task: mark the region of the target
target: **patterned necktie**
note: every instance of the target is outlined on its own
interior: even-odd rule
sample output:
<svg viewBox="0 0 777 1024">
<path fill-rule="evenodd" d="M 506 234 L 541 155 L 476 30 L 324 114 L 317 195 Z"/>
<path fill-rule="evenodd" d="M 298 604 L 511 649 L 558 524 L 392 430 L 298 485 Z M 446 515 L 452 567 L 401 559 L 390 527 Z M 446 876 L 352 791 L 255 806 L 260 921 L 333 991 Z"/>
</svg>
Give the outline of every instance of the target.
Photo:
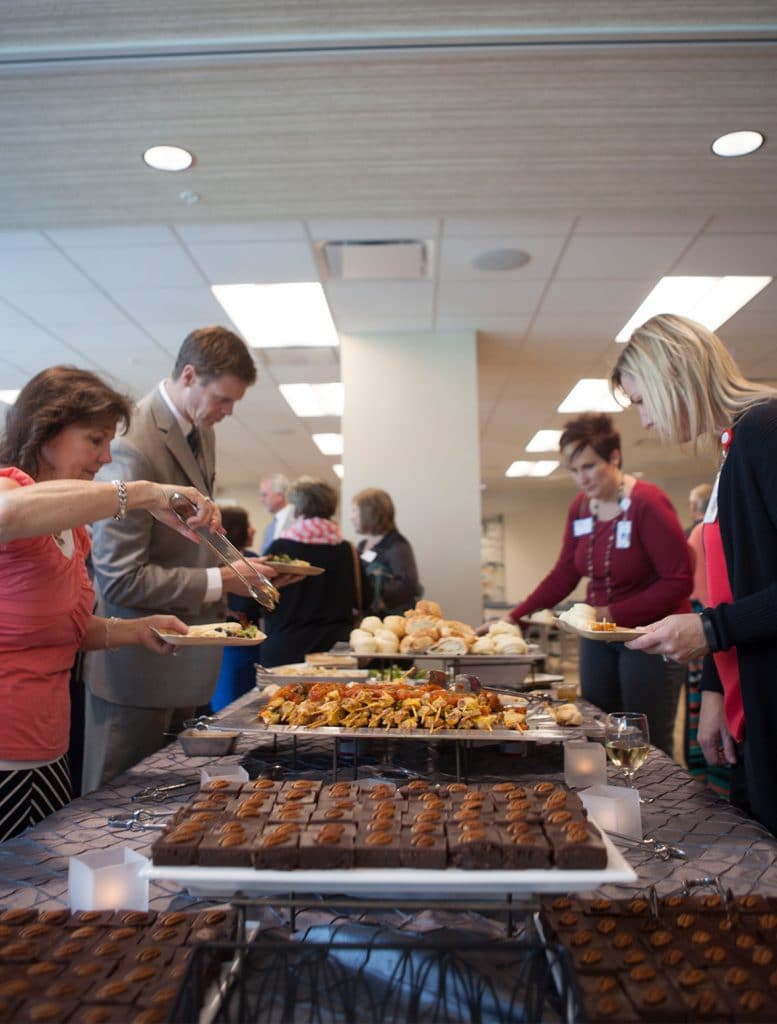
<svg viewBox="0 0 777 1024">
<path fill-rule="evenodd" d="M 197 427 L 194 425 L 187 435 L 187 442 L 195 458 L 199 462 L 199 458 L 201 451 L 201 445 L 199 432 Z"/>
</svg>

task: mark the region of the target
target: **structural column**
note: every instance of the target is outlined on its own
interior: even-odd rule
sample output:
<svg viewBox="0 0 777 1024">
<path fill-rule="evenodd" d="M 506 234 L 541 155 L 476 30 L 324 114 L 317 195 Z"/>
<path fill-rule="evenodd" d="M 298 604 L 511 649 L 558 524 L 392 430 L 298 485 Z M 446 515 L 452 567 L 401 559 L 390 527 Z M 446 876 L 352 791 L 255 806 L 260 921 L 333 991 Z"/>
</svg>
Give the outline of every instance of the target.
<svg viewBox="0 0 777 1024">
<path fill-rule="evenodd" d="M 345 394 L 342 428 L 344 438 L 342 512 L 345 535 L 355 538 L 350 523 L 351 496 L 365 487 L 381 487 L 390 493 L 397 510 L 397 526 L 414 548 L 426 597 L 439 601 L 444 615 L 477 625 L 481 620 L 480 573 L 480 479 L 476 337 L 472 331 L 441 334 L 409 333 L 341 336 L 341 368 Z"/>
</svg>

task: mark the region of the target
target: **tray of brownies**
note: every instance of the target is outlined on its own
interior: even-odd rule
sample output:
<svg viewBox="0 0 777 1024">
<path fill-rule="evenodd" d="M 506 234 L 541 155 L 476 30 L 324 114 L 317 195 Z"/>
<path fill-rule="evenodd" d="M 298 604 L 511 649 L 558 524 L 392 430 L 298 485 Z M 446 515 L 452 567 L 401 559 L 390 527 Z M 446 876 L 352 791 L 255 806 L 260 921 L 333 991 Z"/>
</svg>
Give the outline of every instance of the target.
<svg viewBox="0 0 777 1024">
<path fill-rule="evenodd" d="M 195 894 L 222 896 L 237 892 L 275 893 L 308 892 L 380 896 L 394 894 L 464 896 L 514 893 L 586 891 L 605 883 L 634 882 L 637 876 L 603 832 L 587 816 L 579 797 L 562 785 L 551 782 L 435 785 L 419 779 L 400 787 L 373 781 L 323 783 L 309 779 L 237 782 L 215 779 L 175 816 L 153 844 L 149 878 L 177 881 Z"/>
</svg>

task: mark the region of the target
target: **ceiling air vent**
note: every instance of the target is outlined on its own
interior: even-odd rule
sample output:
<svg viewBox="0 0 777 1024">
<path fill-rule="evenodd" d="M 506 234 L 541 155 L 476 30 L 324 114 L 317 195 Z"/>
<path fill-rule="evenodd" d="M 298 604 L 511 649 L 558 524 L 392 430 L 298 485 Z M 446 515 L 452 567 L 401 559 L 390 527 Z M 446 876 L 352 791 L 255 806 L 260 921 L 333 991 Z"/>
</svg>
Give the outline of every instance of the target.
<svg viewBox="0 0 777 1024">
<path fill-rule="evenodd" d="M 429 276 L 431 241 L 403 240 L 356 240 L 328 241 L 320 244 L 319 249 L 329 279 L 349 281 L 364 280 L 420 280 Z"/>
</svg>

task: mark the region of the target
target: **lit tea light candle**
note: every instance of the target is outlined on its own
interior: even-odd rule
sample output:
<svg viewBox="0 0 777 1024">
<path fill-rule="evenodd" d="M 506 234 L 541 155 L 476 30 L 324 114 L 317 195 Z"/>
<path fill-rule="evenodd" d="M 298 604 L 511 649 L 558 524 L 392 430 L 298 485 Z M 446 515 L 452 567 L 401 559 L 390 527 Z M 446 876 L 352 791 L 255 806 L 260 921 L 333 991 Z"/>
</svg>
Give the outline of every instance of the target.
<svg viewBox="0 0 777 1024">
<path fill-rule="evenodd" d="M 603 746 L 599 743 L 582 740 L 571 740 L 564 743 L 564 761 L 565 783 L 572 788 L 577 788 L 603 785 L 606 781 L 606 758 Z"/>
<path fill-rule="evenodd" d="M 148 910 L 148 880 L 142 871 L 149 863 L 147 858 L 128 848 L 120 848 L 91 852 L 69 858 L 69 899 L 71 911 L 123 909 Z"/>
<path fill-rule="evenodd" d="M 603 785 L 597 785 L 580 792 L 580 797 L 589 814 L 602 829 L 636 839 L 642 839 L 641 811 L 638 791 L 632 788 Z"/>
</svg>

